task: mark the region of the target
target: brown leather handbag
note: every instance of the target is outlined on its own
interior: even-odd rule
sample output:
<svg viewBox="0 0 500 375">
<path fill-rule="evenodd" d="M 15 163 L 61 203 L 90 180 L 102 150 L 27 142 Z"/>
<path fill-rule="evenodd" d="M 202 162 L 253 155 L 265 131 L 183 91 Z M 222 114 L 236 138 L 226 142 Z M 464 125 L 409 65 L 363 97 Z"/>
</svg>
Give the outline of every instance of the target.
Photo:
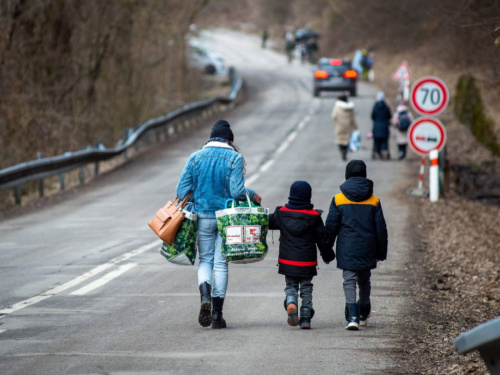
<svg viewBox="0 0 500 375">
<path fill-rule="evenodd" d="M 190 197 L 191 193 L 189 193 L 182 202 L 177 197 L 172 201 L 168 201 L 163 207 L 158 210 L 152 220 L 148 222 L 149 227 L 154 231 L 159 238 L 168 244 L 173 244 L 175 237 L 184 218 L 183 210 Z"/>
</svg>

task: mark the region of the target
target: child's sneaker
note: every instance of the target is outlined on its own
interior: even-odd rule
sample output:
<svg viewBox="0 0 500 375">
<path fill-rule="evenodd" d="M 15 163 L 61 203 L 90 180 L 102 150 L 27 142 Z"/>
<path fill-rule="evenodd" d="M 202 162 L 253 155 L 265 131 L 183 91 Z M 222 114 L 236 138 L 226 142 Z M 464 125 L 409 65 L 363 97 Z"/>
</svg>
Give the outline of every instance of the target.
<svg viewBox="0 0 500 375">
<path fill-rule="evenodd" d="M 285 308 L 287 312 L 288 316 L 288 320 L 287 321 L 290 326 L 295 326 L 299 325 L 298 309 L 297 304 L 298 306 L 296 299 L 287 297 L 285 301 Z"/>
<path fill-rule="evenodd" d="M 359 325 L 362 326 L 366 326 L 367 324 L 368 319 L 370 315 L 371 309 L 371 305 L 370 303 L 366 304 L 360 304 L 358 300 L 359 316 Z"/>
<path fill-rule="evenodd" d="M 355 302 L 350 304 L 346 304 L 345 308 L 345 312 L 347 323 L 345 327 L 346 330 L 358 330 L 359 328 L 359 323 L 358 306 Z"/>
</svg>

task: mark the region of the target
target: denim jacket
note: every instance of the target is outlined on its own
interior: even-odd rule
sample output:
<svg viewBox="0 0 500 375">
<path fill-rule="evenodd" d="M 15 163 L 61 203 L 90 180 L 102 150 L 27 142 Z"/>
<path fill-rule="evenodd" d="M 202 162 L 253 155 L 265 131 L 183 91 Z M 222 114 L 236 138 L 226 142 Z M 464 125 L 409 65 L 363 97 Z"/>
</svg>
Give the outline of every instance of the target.
<svg viewBox="0 0 500 375">
<path fill-rule="evenodd" d="M 196 212 L 199 218 L 215 218 L 215 211 L 224 209 L 226 200 L 231 198 L 241 201 L 245 201 L 247 192 L 251 200 L 255 199 L 256 195 L 254 190 L 249 188 L 245 188 L 245 181 L 243 172 L 244 168 L 244 161 L 242 155 L 237 152 L 229 145 L 223 142 L 211 141 L 205 145 L 202 149 L 192 154 L 188 160 L 182 172 L 176 188 L 176 194 L 179 199 L 183 199 L 192 190 L 190 201 L 194 202 Z"/>
</svg>

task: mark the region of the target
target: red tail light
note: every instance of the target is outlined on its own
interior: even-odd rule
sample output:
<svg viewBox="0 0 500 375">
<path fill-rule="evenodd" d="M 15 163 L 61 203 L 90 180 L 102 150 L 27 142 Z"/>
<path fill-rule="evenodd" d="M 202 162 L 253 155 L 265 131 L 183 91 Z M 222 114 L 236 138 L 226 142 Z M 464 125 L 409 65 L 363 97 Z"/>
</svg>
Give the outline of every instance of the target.
<svg viewBox="0 0 500 375">
<path fill-rule="evenodd" d="M 324 79 L 328 78 L 329 75 L 327 71 L 322 70 L 318 70 L 314 72 L 314 77 L 318 79 Z"/>
<path fill-rule="evenodd" d="M 337 66 L 342 65 L 342 60 L 340 59 L 331 59 L 330 61 L 330 65 L 334 65 Z"/>
<path fill-rule="evenodd" d="M 357 78 L 358 74 L 355 70 L 348 70 L 343 73 L 344 78 L 349 79 L 349 78 L 352 79 Z"/>
</svg>

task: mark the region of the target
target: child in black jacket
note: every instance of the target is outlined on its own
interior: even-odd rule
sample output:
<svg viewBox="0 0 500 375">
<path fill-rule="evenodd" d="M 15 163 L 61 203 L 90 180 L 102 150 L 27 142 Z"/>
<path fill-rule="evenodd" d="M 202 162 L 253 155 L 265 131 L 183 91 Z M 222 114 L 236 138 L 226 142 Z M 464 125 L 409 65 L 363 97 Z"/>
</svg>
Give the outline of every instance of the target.
<svg viewBox="0 0 500 375">
<path fill-rule="evenodd" d="M 371 309 L 370 295 L 371 291 L 371 269 L 377 268 L 377 262 L 386 260 L 388 240 L 386 224 L 379 198 L 373 195 L 373 182 L 366 178 L 366 164 L 361 160 L 352 160 L 347 164 L 345 175 L 346 180 L 340 187 L 341 193 L 335 195 L 331 203 L 325 226 L 332 245 L 337 238 L 336 251 L 337 267 L 343 270 L 344 281 L 343 286 L 346 300 L 345 315 L 347 321 L 346 330 L 358 330 L 359 325 L 366 325 Z M 359 301 L 356 301 L 356 286 L 359 286 Z"/>
<path fill-rule="evenodd" d="M 291 186 L 289 200 L 286 205 L 277 207 L 274 213 L 270 215 L 269 229 L 280 231 L 279 260 L 279 273 L 285 276 L 286 285 L 284 306 L 288 315 L 288 324 L 292 326 L 299 326 L 298 307 L 298 298 L 299 290 L 302 303 L 300 310 L 300 329 L 311 329 L 311 320 L 314 314 L 312 299 L 312 292 L 313 288 L 312 279 L 317 273 L 316 269 L 317 263 L 317 246 L 326 264 L 335 259 L 335 255 L 326 235 L 323 221 L 320 215 L 322 211 L 314 210 L 311 201 L 311 186 L 305 181 L 295 181 Z"/>
</svg>

